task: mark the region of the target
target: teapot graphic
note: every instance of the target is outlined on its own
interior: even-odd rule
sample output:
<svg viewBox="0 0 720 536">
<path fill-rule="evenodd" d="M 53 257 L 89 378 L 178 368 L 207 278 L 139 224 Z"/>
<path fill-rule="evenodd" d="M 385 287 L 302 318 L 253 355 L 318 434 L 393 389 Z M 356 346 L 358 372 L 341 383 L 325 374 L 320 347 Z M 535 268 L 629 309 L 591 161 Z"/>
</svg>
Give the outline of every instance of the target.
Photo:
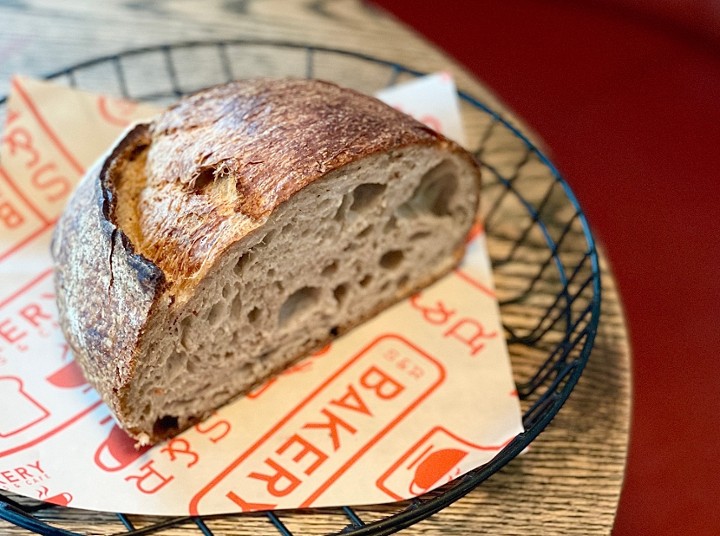
<svg viewBox="0 0 720 536">
<path fill-rule="evenodd" d="M 435 426 L 413 445 L 378 478 L 376 484 L 379 489 L 396 500 L 402 500 L 422 494 L 450 481 L 468 470 L 469 456 L 480 451 L 496 452 L 503 448 L 507 443 L 500 445 L 479 445 L 466 440 L 453 433 L 441 426 Z"/>
</svg>

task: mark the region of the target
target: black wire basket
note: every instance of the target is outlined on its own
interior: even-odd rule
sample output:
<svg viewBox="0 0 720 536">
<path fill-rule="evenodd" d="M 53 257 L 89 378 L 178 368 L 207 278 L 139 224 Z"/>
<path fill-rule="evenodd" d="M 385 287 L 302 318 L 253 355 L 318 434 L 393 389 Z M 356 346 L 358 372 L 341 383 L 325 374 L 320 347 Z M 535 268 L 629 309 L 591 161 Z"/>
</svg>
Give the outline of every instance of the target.
<svg viewBox="0 0 720 536">
<path fill-rule="evenodd" d="M 582 373 L 592 349 L 600 315 L 600 268 L 594 240 L 584 215 L 571 190 L 549 159 L 511 122 L 468 93 L 458 91 L 469 148 L 483 165 L 482 214 L 506 339 L 523 412 L 524 433 L 517 436 L 488 463 L 439 488 L 415 499 L 386 505 L 195 517 L 128 516 L 121 513 L 97 513 L 94 524 L 102 524 L 106 534 L 147 534 L 151 533 L 198 534 L 279 532 L 284 535 L 307 533 L 389 534 L 409 526 L 437 512 L 470 492 L 524 450 L 558 413 Z M 162 105 L 206 86 L 252 76 L 298 76 L 322 78 L 369 93 L 425 74 L 405 66 L 357 52 L 283 42 L 238 40 L 215 42 L 194 42 L 141 48 L 90 60 L 48 75 L 48 79 L 84 89 Z M 35 533 L 51 535 L 76 535 L 85 533 L 78 509 L 56 506 L 4 492 L 0 494 L 0 518 Z M 0 121 L 6 115 L 5 99 L 0 99 Z"/>
</svg>

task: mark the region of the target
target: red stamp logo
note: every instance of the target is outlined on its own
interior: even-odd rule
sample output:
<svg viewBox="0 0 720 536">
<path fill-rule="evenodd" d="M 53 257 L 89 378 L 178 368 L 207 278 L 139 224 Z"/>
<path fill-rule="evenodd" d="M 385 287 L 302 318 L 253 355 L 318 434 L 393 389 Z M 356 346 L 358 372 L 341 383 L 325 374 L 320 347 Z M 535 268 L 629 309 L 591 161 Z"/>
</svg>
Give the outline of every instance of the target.
<svg viewBox="0 0 720 536">
<path fill-rule="evenodd" d="M 137 103 L 128 100 L 108 97 L 101 95 L 97 97 L 97 105 L 100 116 L 106 121 L 112 125 L 123 128 L 131 124 L 133 114 L 137 107 Z"/>
<path fill-rule="evenodd" d="M 493 446 L 486 446 L 474 444 L 459 437 L 441 426 L 433 428 L 403 454 L 377 481 L 377 487 L 394 500 L 400 500 L 419 495 L 442 485 L 462 474 L 461 463 L 472 451 L 498 451 L 505 445 Z"/>
</svg>

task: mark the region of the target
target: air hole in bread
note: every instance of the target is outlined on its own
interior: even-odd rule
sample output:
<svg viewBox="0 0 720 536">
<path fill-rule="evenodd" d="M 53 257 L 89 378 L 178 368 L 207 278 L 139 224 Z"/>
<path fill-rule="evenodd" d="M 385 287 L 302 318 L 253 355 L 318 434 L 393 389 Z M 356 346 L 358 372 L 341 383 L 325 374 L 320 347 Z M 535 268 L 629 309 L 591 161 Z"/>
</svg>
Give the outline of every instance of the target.
<svg viewBox="0 0 720 536">
<path fill-rule="evenodd" d="M 202 168 L 195 178 L 193 182 L 193 187 L 196 193 L 202 193 L 206 190 L 208 186 L 214 182 L 215 178 L 215 167 Z"/>
<path fill-rule="evenodd" d="M 231 295 L 233 290 L 233 285 L 230 283 L 228 283 L 223 286 L 221 294 L 223 298 L 223 299 L 227 300 L 229 299 Z"/>
<path fill-rule="evenodd" d="M 383 230 L 385 234 L 389 233 L 397 227 L 397 220 L 395 216 L 391 216 L 385 224 Z"/>
<path fill-rule="evenodd" d="M 368 184 L 361 184 L 355 188 L 352 195 L 353 201 L 350 208 L 352 211 L 361 212 L 366 211 L 371 208 L 384 192 L 386 188 L 385 184 L 366 183 Z"/>
<path fill-rule="evenodd" d="M 146 150 L 149 146 L 146 144 L 138 144 L 137 146 L 133 147 L 128 156 L 128 161 L 132 162 L 136 161 Z"/>
<path fill-rule="evenodd" d="M 248 361 L 247 361 L 240 363 L 237 368 L 238 374 L 247 375 L 251 375 L 253 372 L 253 363 Z"/>
<path fill-rule="evenodd" d="M 333 296 L 340 306 L 347 295 L 348 291 L 348 286 L 345 282 L 335 287 L 333 291 Z"/>
<path fill-rule="evenodd" d="M 407 286 L 407 285 L 409 281 L 409 276 L 406 274 L 399 278 L 397 282 L 397 286 L 401 289 L 402 289 Z"/>
<path fill-rule="evenodd" d="M 177 432 L 179 428 L 179 422 L 176 416 L 167 415 L 155 420 L 153 427 L 153 432 L 156 436 L 165 437 L 171 435 Z"/>
<path fill-rule="evenodd" d="M 410 241 L 418 241 L 423 239 L 426 238 L 431 235 L 431 232 L 427 230 L 423 231 L 419 231 L 412 234 L 409 238 Z"/>
<path fill-rule="evenodd" d="M 245 268 L 250 262 L 252 259 L 253 253 L 249 251 L 240 256 L 234 269 L 235 275 L 240 276 Z"/>
<path fill-rule="evenodd" d="M 424 213 L 431 213 L 436 216 L 441 217 L 451 215 L 450 204 L 458 185 L 458 180 L 455 172 L 456 168 L 454 163 L 448 160 L 444 160 L 427 172 L 422 178 L 412 197 L 397 209 L 397 214 L 402 217 L 411 218 Z"/>
<path fill-rule="evenodd" d="M 168 364 L 168 370 L 167 375 L 171 378 L 175 378 L 184 372 L 186 368 L 187 354 L 183 352 L 184 353 L 173 352 L 168 358 L 167 362 Z"/>
<path fill-rule="evenodd" d="M 339 332 L 339 327 L 337 326 L 333 326 L 329 331 L 330 335 L 331 335 L 334 337 L 338 336 Z"/>
<path fill-rule="evenodd" d="M 254 307 L 248 314 L 248 320 L 250 323 L 254 323 L 259 319 L 260 315 L 260 310 L 258 307 Z"/>
<path fill-rule="evenodd" d="M 242 312 L 242 301 L 239 292 L 231 303 L 230 313 L 233 318 L 239 318 Z"/>
<path fill-rule="evenodd" d="M 344 195 L 340 205 L 335 213 L 334 220 L 341 222 L 344 220 L 347 211 L 352 201 L 352 193 Z"/>
<path fill-rule="evenodd" d="M 328 265 L 322 270 L 321 274 L 323 277 L 327 277 L 332 275 L 336 273 L 338 269 L 338 265 L 336 261 L 334 261 Z"/>
<path fill-rule="evenodd" d="M 215 327 L 223 320 L 225 311 L 225 304 L 221 302 L 214 304 L 210 309 L 208 314 L 207 321 L 211 327 Z"/>
<path fill-rule="evenodd" d="M 315 306 L 318 300 L 319 294 L 319 289 L 314 287 L 303 287 L 292 294 L 288 297 L 280 308 L 278 321 L 280 326 L 284 326 L 292 320 L 300 318 Z"/>
<path fill-rule="evenodd" d="M 192 315 L 188 315 L 181 320 L 180 325 L 181 344 L 186 348 L 189 346 L 191 340 L 190 335 L 191 328 L 193 321 Z"/>
<path fill-rule="evenodd" d="M 326 212 L 332 203 L 332 199 L 328 198 L 327 198 L 320 201 L 317 206 L 316 209 L 318 213 L 322 213 Z"/>
<path fill-rule="evenodd" d="M 386 269 L 394 269 L 400 265 L 404 258 L 404 253 L 400 250 L 390 250 L 384 254 L 380 259 L 380 266 Z"/>
<path fill-rule="evenodd" d="M 373 229 L 373 225 L 369 225 L 366 227 L 357 234 L 357 238 L 363 238 L 370 234 Z"/>
<path fill-rule="evenodd" d="M 364 288 L 368 286 L 372 281 L 373 277 L 369 274 L 367 274 L 359 281 L 359 285 Z"/>
<path fill-rule="evenodd" d="M 273 231 L 268 232 L 262 240 L 262 243 L 266 246 L 270 244 L 270 243 L 274 238 L 276 233 L 273 229 Z"/>
</svg>

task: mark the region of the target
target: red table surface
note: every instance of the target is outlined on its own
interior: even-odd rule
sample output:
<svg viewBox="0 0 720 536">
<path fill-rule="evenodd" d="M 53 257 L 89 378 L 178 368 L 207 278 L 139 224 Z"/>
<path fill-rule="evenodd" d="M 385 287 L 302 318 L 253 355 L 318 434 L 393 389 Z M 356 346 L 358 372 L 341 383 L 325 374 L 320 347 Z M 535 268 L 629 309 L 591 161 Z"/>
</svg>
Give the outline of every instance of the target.
<svg viewBox="0 0 720 536">
<path fill-rule="evenodd" d="M 689 25 L 648 15 L 646 10 L 622 9 L 619 2 L 578 2 L 541 0 L 420 2 L 408 0 L 374 0 L 442 48 L 482 79 L 545 140 L 552 156 L 577 195 L 596 234 L 609 256 L 625 305 L 633 352 L 634 405 L 628 466 L 613 535 L 720 535 L 720 387 L 718 367 L 720 292 L 720 30 L 720 5 L 715 4 L 716 20 L 694 33 Z M 674 2 L 679 13 L 684 4 Z"/>
</svg>

